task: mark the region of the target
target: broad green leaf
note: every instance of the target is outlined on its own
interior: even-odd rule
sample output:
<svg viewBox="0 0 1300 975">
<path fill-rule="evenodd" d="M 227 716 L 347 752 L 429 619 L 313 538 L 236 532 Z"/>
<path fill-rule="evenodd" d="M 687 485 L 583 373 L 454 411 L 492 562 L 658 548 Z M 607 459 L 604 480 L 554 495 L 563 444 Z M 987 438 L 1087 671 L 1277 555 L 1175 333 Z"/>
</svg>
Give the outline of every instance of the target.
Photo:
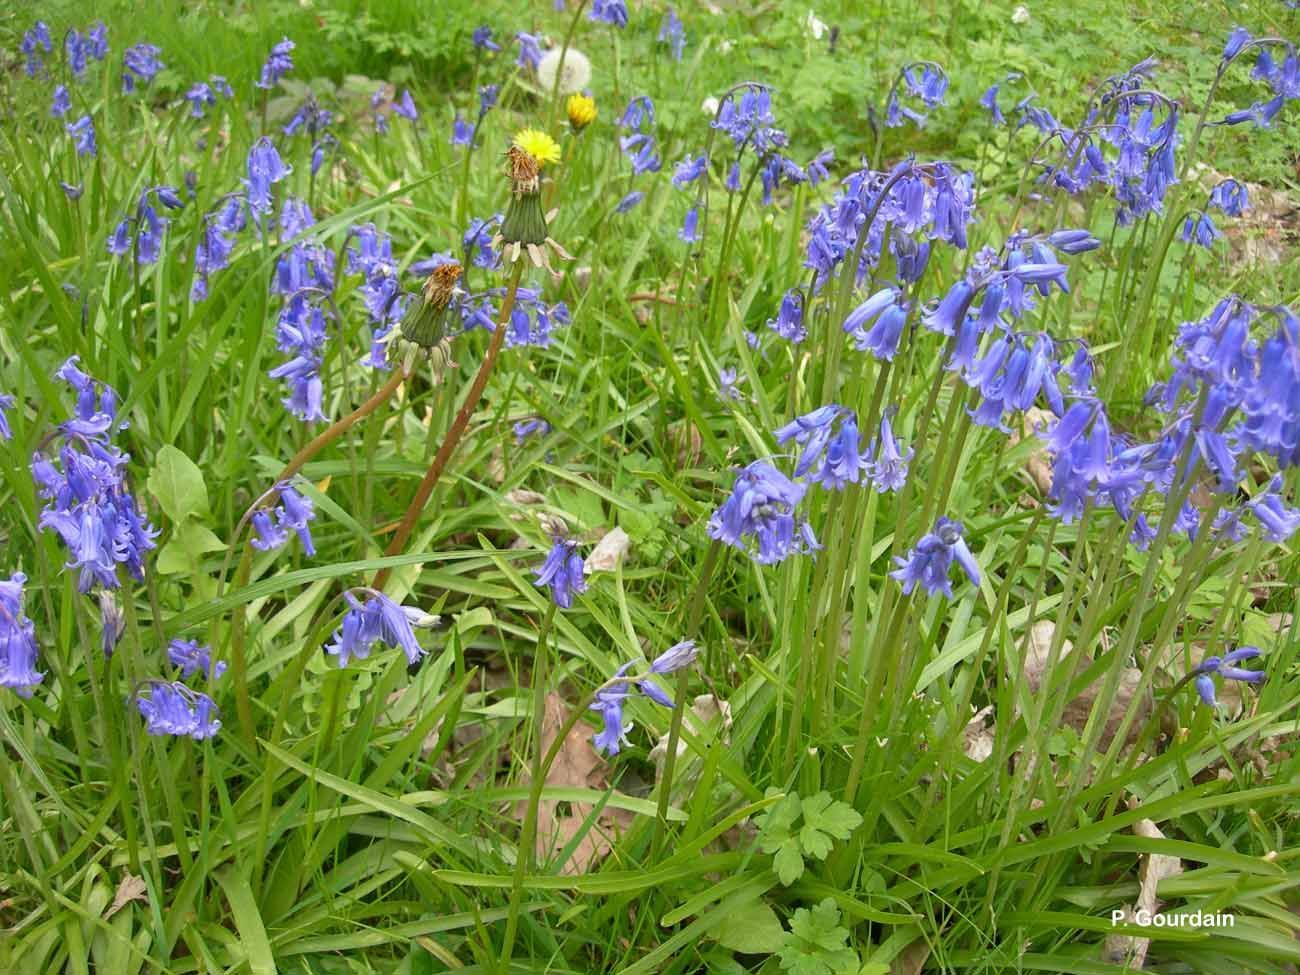
<svg viewBox="0 0 1300 975">
<path fill-rule="evenodd" d="M 774 858 L 773 867 L 783 885 L 788 886 L 796 881 L 803 874 L 805 867 L 798 840 L 791 836 L 779 849 Z"/>
<path fill-rule="evenodd" d="M 174 446 L 168 444 L 159 449 L 147 481 L 147 487 L 170 519 L 178 524 L 191 516 L 205 516 L 208 511 L 208 496 L 202 473 L 196 464 L 184 453 Z"/>
<path fill-rule="evenodd" d="M 204 525 L 193 521 L 185 521 L 180 524 L 171 538 L 159 552 L 156 565 L 159 572 L 166 575 L 194 573 L 202 554 L 225 550 L 226 544 Z"/>
<path fill-rule="evenodd" d="M 713 932 L 720 946 L 748 954 L 770 954 L 780 950 L 784 940 L 785 933 L 780 921 L 772 907 L 760 900 L 738 907 L 725 918 Z"/>
</svg>

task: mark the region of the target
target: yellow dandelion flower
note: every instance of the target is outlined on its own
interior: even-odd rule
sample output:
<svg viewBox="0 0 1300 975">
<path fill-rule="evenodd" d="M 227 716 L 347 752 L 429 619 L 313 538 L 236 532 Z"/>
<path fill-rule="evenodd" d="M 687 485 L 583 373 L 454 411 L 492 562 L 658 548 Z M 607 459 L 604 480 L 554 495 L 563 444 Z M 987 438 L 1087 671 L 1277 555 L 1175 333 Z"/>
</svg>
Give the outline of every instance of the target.
<svg viewBox="0 0 1300 975">
<path fill-rule="evenodd" d="M 513 141 L 514 146 L 525 152 L 537 162 L 539 167 L 547 163 L 558 163 L 561 158 L 561 151 L 558 143 L 546 133 L 535 129 L 524 129 L 516 134 Z"/>
<path fill-rule="evenodd" d="M 597 117 L 597 109 L 594 99 L 586 95 L 580 94 L 573 94 L 566 100 L 566 108 L 569 121 L 575 131 L 581 131 Z"/>
</svg>

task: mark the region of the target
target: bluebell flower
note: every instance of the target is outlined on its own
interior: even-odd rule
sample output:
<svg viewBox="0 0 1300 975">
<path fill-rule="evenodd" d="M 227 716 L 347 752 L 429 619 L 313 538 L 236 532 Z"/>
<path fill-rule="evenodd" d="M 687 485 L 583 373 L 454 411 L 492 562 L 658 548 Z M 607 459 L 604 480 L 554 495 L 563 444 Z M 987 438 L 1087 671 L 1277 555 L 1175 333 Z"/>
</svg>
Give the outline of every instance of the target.
<svg viewBox="0 0 1300 975">
<path fill-rule="evenodd" d="M 910 303 L 903 300 L 900 292 L 894 289 L 886 289 L 871 298 L 848 316 L 845 321 L 844 328 L 858 350 L 871 352 L 875 357 L 884 361 L 892 361 L 897 352 L 910 309 Z"/>
<path fill-rule="evenodd" d="M 1263 527 L 1268 538 L 1272 541 L 1279 544 L 1285 543 L 1300 527 L 1300 509 L 1292 508 L 1285 505 L 1281 497 L 1282 481 L 1280 476 L 1275 476 L 1261 495 L 1245 503 Z"/>
<path fill-rule="evenodd" d="M 820 459 L 831 441 L 835 422 L 849 412 L 839 405 L 831 403 L 802 415 L 774 431 L 774 436 L 778 444 L 783 445 L 792 440 L 803 448 L 796 464 L 794 472 L 795 477 L 804 477 Z"/>
<path fill-rule="evenodd" d="M 256 86 L 265 90 L 273 89 L 281 79 L 294 68 L 292 53 L 295 48 L 295 43 L 286 37 L 273 46 L 267 59 L 263 65 Z"/>
<path fill-rule="evenodd" d="M 642 95 L 631 98 L 619 121 L 619 125 L 622 129 L 629 130 L 643 131 L 644 127 L 653 127 L 655 122 L 655 108 L 650 96 Z"/>
<path fill-rule="evenodd" d="M 1205 658 L 1193 671 L 1196 676 L 1195 683 L 1198 694 L 1205 704 L 1215 706 L 1217 702 L 1213 677 L 1215 675 L 1223 679 L 1240 681 L 1252 684 L 1262 682 L 1266 676 L 1265 671 L 1241 668 L 1236 666 L 1240 662 L 1261 656 L 1260 648 L 1253 646 L 1242 646 L 1220 657 L 1216 655 Z"/>
<path fill-rule="evenodd" d="M 893 86 L 887 103 L 885 124 L 890 127 L 902 126 L 905 120 L 910 120 L 919 126 L 924 124 L 925 115 L 905 104 L 900 97 L 904 91 L 921 102 L 928 109 L 933 109 L 942 103 L 948 87 L 948 77 L 938 65 L 923 62 L 907 65 L 901 70 L 898 83 Z"/>
<path fill-rule="evenodd" d="M 830 174 L 828 167 L 834 160 L 834 149 L 825 149 L 816 155 L 807 165 L 806 172 L 809 183 L 814 187 L 823 181 L 829 179 Z"/>
<path fill-rule="evenodd" d="M 122 91 L 129 93 L 133 91 L 138 83 L 146 85 L 166 66 L 160 59 L 161 48 L 147 43 L 140 43 L 126 49 L 123 56 L 124 72 L 122 76 Z"/>
<path fill-rule="evenodd" d="M 653 137 L 647 134 L 640 132 L 621 137 L 619 141 L 621 150 L 632 166 L 633 173 L 638 175 L 648 172 L 658 172 L 661 167 L 661 160 L 656 150 L 656 143 Z"/>
<path fill-rule="evenodd" d="M 670 46 L 674 59 L 678 61 L 682 60 L 685 44 L 685 34 L 683 26 L 674 9 L 669 7 L 661 20 L 657 38 L 660 43 L 667 42 Z"/>
<path fill-rule="evenodd" d="M 912 448 L 903 449 L 892 430 L 892 418 L 895 408 L 889 408 L 882 414 L 878 439 L 874 439 L 869 447 L 865 470 L 868 478 L 879 494 L 901 490 L 907 479 L 909 465 L 914 453 Z"/>
<path fill-rule="evenodd" d="M 88 65 L 89 49 L 89 38 L 83 35 L 78 31 L 74 29 L 68 31 L 64 40 L 64 46 L 66 61 L 74 77 L 79 80 L 84 76 Z"/>
<path fill-rule="evenodd" d="M 663 675 L 672 673 L 690 666 L 695 662 L 699 654 L 699 650 L 694 640 L 687 640 L 675 644 L 652 661 L 650 668 L 651 673 Z"/>
<path fill-rule="evenodd" d="M 615 208 L 616 212 L 620 214 L 625 214 L 639 204 L 644 198 L 644 193 L 640 191 L 632 191 L 622 198 Z"/>
<path fill-rule="evenodd" d="M 1186 216 L 1181 233 L 1181 240 L 1188 243 L 1195 243 L 1207 249 L 1211 248 L 1222 235 L 1215 226 L 1209 215 L 1201 210 Z"/>
<path fill-rule="evenodd" d="M 219 711 L 214 701 L 208 695 L 192 690 L 181 683 L 152 680 L 136 695 L 135 703 L 146 724 L 146 732 L 151 735 L 185 737 L 200 741 L 213 737 L 221 727 Z"/>
<path fill-rule="evenodd" d="M 419 114 L 409 89 L 403 89 L 401 95 L 393 104 L 393 110 L 395 114 L 412 122 L 418 121 Z"/>
<path fill-rule="evenodd" d="M 543 438 L 551 432 L 551 424 L 541 417 L 533 417 L 528 419 L 516 422 L 513 426 L 516 444 L 521 446 L 528 440 L 534 437 Z"/>
<path fill-rule="evenodd" d="M 807 490 L 764 461 L 757 461 L 738 471 L 732 492 L 720 508 L 711 516 L 707 528 L 709 536 L 748 553 L 760 564 L 776 564 L 792 554 L 815 551 L 820 547 L 807 521 L 797 516 L 796 508 Z"/>
<path fill-rule="evenodd" d="M 528 68 L 535 71 L 543 58 L 538 36 L 521 31 L 516 34 L 515 38 L 519 45 L 519 52 L 516 63 L 519 68 Z"/>
<path fill-rule="evenodd" d="M 307 556 L 314 556 L 315 549 L 309 523 L 315 518 L 314 506 L 311 501 L 296 490 L 288 483 L 280 483 L 275 488 L 274 522 L 265 508 L 259 507 L 252 517 L 252 524 L 258 536 L 251 541 L 255 548 L 266 551 L 278 548 L 288 540 L 288 531 L 292 530 L 298 537 Z"/>
<path fill-rule="evenodd" d="M 211 658 L 211 647 L 199 644 L 196 640 L 178 639 L 171 640 L 167 648 L 167 656 L 170 663 L 180 668 L 182 679 L 188 679 L 196 673 L 201 673 L 213 680 L 219 679 L 228 667 L 224 661 L 219 661 L 214 664 Z"/>
<path fill-rule="evenodd" d="M 798 288 L 786 292 L 781 301 L 777 316 L 767 322 L 768 327 L 792 344 L 800 344 L 807 336 L 807 331 L 804 325 L 804 295 Z"/>
<path fill-rule="evenodd" d="M 699 214 L 698 207 L 691 207 L 687 212 L 682 229 L 678 233 L 679 238 L 685 242 L 690 243 L 698 242 L 701 238 L 698 226 Z"/>
<path fill-rule="evenodd" d="M 1227 216 L 1238 217 L 1249 208 L 1249 199 L 1247 186 L 1233 178 L 1226 178 L 1215 185 L 1211 192 L 1209 199 L 1209 206 L 1218 209 Z"/>
<path fill-rule="evenodd" d="M 68 199 L 74 201 L 79 200 L 83 194 L 84 188 L 83 184 L 70 184 L 64 181 L 58 183 Z"/>
<path fill-rule="evenodd" d="M 975 287 L 966 279 L 961 277 L 949 290 L 942 299 L 922 313 L 921 320 L 926 327 L 942 335 L 953 336 L 956 332 L 959 324 L 963 321 L 975 295 Z"/>
<path fill-rule="evenodd" d="M 418 664 L 426 652 L 420 645 L 414 631 L 414 627 L 428 627 L 437 623 L 437 617 L 429 615 L 418 609 L 401 606 L 382 593 L 367 588 L 365 601 L 358 600 L 351 590 L 343 594 L 349 606 L 341 625 L 325 648 L 329 655 L 336 657 L 339 666 L 345 666 L 353 658 L 366 659 L 376 643 L 403 651 L 410 666 Z"/>
<path fill-rule="evenodd" d="M 462 243 L 466 264 L 484 268 L 496 267 L 498 256 L 492 245 L 493 231 L 503 221 L 503 215 L 499 213 L 487 218 L 473 218 L 463 236 Z"/>
<path fill-rule="evenodd" d="M 549 304 L 544 301 L 539 289 L 520 287 L 516 293 L 516 301 L 507 328 L 506 347 L 525 346 L 547 347 L 550 343 L 554 327 L 568 325 L 571 319 L 567 306 L 563 301 Z M 491 289 L 487 295 L 500 297 L 504 294 L 503 289 Z"/>
<path fill-rule="evenodd" d="M 55 88 L 53 93 L 50 113 L 53 118 L 62 118 L 70 111 L 71 107 L 69 92 L 65 85 L 60 84 Z"/>
<path fill-rule="evenodd" d="M 953 595 L 949 574 L 955 560 L 974 586 L 979 587 L 981 577 L 979 568 L 964 538 L 964 529 L 961 523 L 940 516 L 933 531 L 925 535 L 906 558 L 897 558 L 898 569 L 890 573 L 891 577 L 901 582 L 904 594 L 910 594 L 919 582 L 930 596 L 941 593 L 951 599 Z"/>
<path fill-rule="evenodd" d="M 558 607 L 568 609 L 573 605 L 573 595 L 585 592 L 587 588 L 584 572 L 584 561 L 577 551 L 577 542 L 557 535 L 552 538 L 552 545 L 542 566 L 536 571 L 535 586 L 549 588 L 552 599 Z"/>
<path fill-rule="evenodd" d="M 673 186 L 683 189 L 697 180 L 707 172 L 708 156 L 704 153 L 693 159 L 688 152 L 684 159 L 676 165 L 671 182 Z"/>
<path fill-rule="evenodd" d="M 125 629 L 125 617 L 111 590 L 99 590 L 99 600 L 101 615 L 101 649 L 106 659 L 111 657 Z"/>
<path fill-rule="evenodd" d="M 472 34 L 472 43 L 474 47 L 479 50 L 494 52 L 501 50 L 500 46 L 492 39 L 492 30 L 490 26 L 486 25 L 482 25 L 474 30 Z"/>
<path fill-rule="evenodd" d="M 608 756 L 617 755 L 623 746 L 629 742 L 627 736 L 633 726 L 624 720 L 623 708 L 629 693 L 626 682 L 618 682 L 598 690 L 590 710 L 599 712 L 602 719 L 602 729 L 593 736 L 593 744 L 597 751 Z M 630 665 L 624 665 L 614 676 L 621 677 Z"/>
<path fill-rule="evenodd" d="M 12 440 L 12 432 L 9 421 L 8 411 L 14 408 L 16 401 L 14 396 L 7 394 L 0 394 L 0 439 L 7 441 Z"/>
<path fill-rule="evenodd" d="M 1222 61 L 1231 61 L 1244 47 L 1251 39 L 1250 33 L 1243 27 L 1235 26 L 1230 33 L 1222 55 Z"/>
<path fill-rule="evenodd" d="M 847 485 L 859 483 L 870 462 L 869 456 L 863 454 L 856 416 L 850 409 L 842 415 L 838 431 L 830 439 L 820 465 L 809 472 L 809 479 L 828 490 L 843 490 Z"/>
<path fill-rule="evenodd" d="M 0 581 L 0 687 L 6 687 L 23 697 L 30 697 L 45 675 L 35 669 L 38 652 L 33 623 L 25 616 L 23 610 L 25 575 L 15 571 L 7 581 Z"/>
<path fill-rule="evenodd" d="M 749 84 L 737 91 L 732 91 L 725 97 L 711 126 L 725 133 L 731 138 L 736 149 L 748 148 L 761 157 L 776 149 L 784 148 L 788 141 L 786 134 L 775 126 L 775 117 L 771 107 L 771 93 L 766 87 Z"/>
<path fill-rule="evenodd" d="M 325 418 L 322 409 L 322 384 L 320 373 L 327 334 L 324 315 L 320 308 L 310 303 L 305 293 L 297 292 L 286 303 L 277 320 L 276 337 L 279 350 L 290 358 L 268 371 L 269 378 L 286 380 L 290 388 L 290 395 L 283 400 L 285 407 L 302 421 L 309 422 Z"/>
<path fill-rule="evenodd" d="M 991 119 L 995 125 L 1001 126 L 1006 124 L 1006 118 L 998 102 L 1000 84 L 994 84 L 987 89 L 979 100 L 979 104 L 990 112 Z"/>
<path fill-rule="evenodd" d="M 620 28 L 626 27 L 628 22 L 628 13 L 625 0 L 593 0 L 592 6 L 588 16 L 589 20 L 608 24 Z"/>
<path fill-rule="evenodd" d="M 78 155 L 94 157 L 97 155 L 97 149 L 94 124 L 90 115 L 84 114 L 74 122 L 65 125 L 65 129 L 68 135 L 73 138 L 75 148 Z"/>
<path fill-rule="evenodd" d="M 499 92 L 499 86 L 494 84 L 480 86 L 478 93 L 479 97 L 479 115 L 480 121 L 497 103 Z"/>
<path fill-rule="evenodd" d="M 473 126 L 457 114 L 453 120 L 453 128 L 450 143 L 455 146 L 467 146 L 471 144 L 473 133 Z"/>
<path fill-rule="evenodd" d="M 1046 242 L 1052 247 L 1068 255 L 1075 255 L 1096 249 L 1101 246 L 1101 242 L 1088 231 L 1081 229 L 1061 229 L 1053 232 L 1046 237 Z"/>
<path fill-rule="evenodd" d="M 744 377 L 739 377 L 737 371 L 733 368 L 724 367 L 719 370 L 719 388 L 718 393 L 719 397 L 724 403 L 733 402 L 738 402 L 744 399 L 744 395 L 739 388 L 739 384 L 744 381 Z"/>
<path fill-rule="evenodd" d="M 271 187 L 291 174 L 291 168 L 284 163 L 271 140 L 263 135 L 251 147 L 247 160 L 247 177 L 244 182 L 249 209 L 260 220 L 272 211 Z"/>
</svg>

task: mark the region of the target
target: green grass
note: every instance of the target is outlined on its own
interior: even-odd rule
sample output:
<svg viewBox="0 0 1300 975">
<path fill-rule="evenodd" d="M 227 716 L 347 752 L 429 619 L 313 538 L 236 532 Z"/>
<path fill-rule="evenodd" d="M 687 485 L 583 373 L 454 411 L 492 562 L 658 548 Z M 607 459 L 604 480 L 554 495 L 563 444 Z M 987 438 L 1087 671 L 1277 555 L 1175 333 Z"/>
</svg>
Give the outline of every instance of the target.
<svg viewBox="0 0 1300 975">
<path fill-rule="evenodd" d="M 202 303 L 189 301 L 197 228 L 224 195 L 238 189 L 249 145 L 262 133 L 262 94 L 252 86 L 269 46 L 287 34 L 298 44 L 289 80 L 264 109 L 293 174 L 275 188 L 312 201 L 316 237 L 337 256 L 335 303 L 322 369 L 325 413 L 331 421 L 362 404 L 385 378 L 359 365 L 371 339 L 359 274 L 347 273 L 344 250 L 355 225 L 382 229 L 402 269 L 434 252 L 460 253 L 465 221 L 507 206 L 502 152 L 521 126 L 547 126 L 553 107 L 514 67 L 513 32 L 543 32 L 558 43 L 570 26 L 550 3 L 49 4 L 55 41 L 99 16 L 110 26 L 110 62 L 73 88 L 73 116 L 92 113 L 99 137 L 97 159 L 79 158 L 48 106 L 50 84 L 23 76 L 16 49 L 32 13 L 3 11 L 0 41 L 14 56 L 0 83 L 0 392 L 14 395 L 13 440 L 0 442 L 0 576 L 26 574 L 44 680 L 30 699 L 0 688 L 0 971 L 402 973 L 451 971 L 844 973 L 1125 971 L 1102 957 L 1112 911 L 1136 901 L 1144 859 L 1160 853 L 1183 862 L 1158 886 L 1164 911 L 1232 913 L 1233 929 L 1120 928 L 1150 938 L 1147 966 L 1164 972 L 1288 972 L 1298 963 L 1296 542 L 1198 542 L 1165 528 L 1146 553 L 1112 510 L 1060 524 L 1046 509 L 1032 436 L 1013 442 L 971 422 L 972 392 L 940 368 L 944 339 L 911 331 L 893 366 L 853 349 L 839 328 L 870 288 L 835 278 L 817 301 L 799 346 L 765 327 L 787 289 L 805 283 L 806 222 L 873 152 L 885 169 L 910 153 L 975 171 L 980 189 L 969 249 L 935 242 L 918 305 L 946 292 L 981 246 L 1000 247 L 1014 220 L 1032 232 L 1087 225 L 1102 249 L 1068 259 L 1071 295 L 1053 294 L 1023 326 L 1092 344 L 1113 420 L 1136 437 L 1152 438 L 1165 420 L 1141 402 L 1148 383 L 1165 378 L 1178 323 L 1202 318 L 1225 293 L 1264 305 L 1300 301 L 1300 272 L 1285 214 L 1241 226 L 1215 217 L 1231 239 L 1204 250 L 1157 246 L 1213 181 L 1189 177 L 1171 191 L 1165 214 L 1113 230 L 1114 201 L 1098 193 L 1026 197 L 1022 172 L 1037 140 L 992 128 L 977 100 L 1011 69 L 1072 125 L 1103 79 L 1154 53 L 1162 60 L 1153 85 L 1180 101 L 1185 147 L 1233 23 L 1296 37 L 1297 15 L 1282 4 L 1032 4 L 1028 24 L 1013 23 L 1014 4 L 824 3 L 816 15 L 839 30 L 835 44 L 806 34 L 807 4 L 680 4 L 689 40 L 681 64 L 656 40 L 661 5 L 634 11 L 627 31 L 578 23 L 573 43 L 592 61 L 598 118 L 551 168 L 559 214 L 549 232 L 575 256 L 523 279 L 571 312 L 548 346 L 505 348 L 460 447 L 402 555 L 383 555 L 488 346 L 485 332 L 454 339 L 455 366 L 435 385 L 426 366 L 399 395 L 304 466 L 317 556 L 248 549 L 240 517 L 323 424 L 304 425 L 282 407 L 283 383 L 268 378 L 282 298 L 269 290 L 287 247 L 246 232 Z M 100 607 L 78 591 L 65 547 L 37 526 L 42 503 L 28 469 L 73 398 L 53 374 L 69 354 L 119 393 L 135 494 L 162 532 L 143 584 L 123 579 L 127 629 L 111 661 L 100 653 Z M 705 532 L 738 467 L 763 457 L 790 468 L 771 432 L 829 401 L 857 409 L 866 435 L 886 405 L 915 453 L 907 489 L 810 490 L 803 508 L 825 549 L 763 567 Z M 781 189 L 770 207 L 724 190 L 719 161 L 710 178 L 704 240 L 689 247 L 677 235 L 694 195 L 669 183 L 674 164 L 709 139 L 705 98 L 754 78 L 773 85 L 777 120 L 799 162 L 834 146 L 833 180 Z M 166 640 L 198 638 L 232 669 L 205 687 L 222 710 L 214 739 L 149 737 L 130 699 L 137 682 L 166 672 Z M 387 593 L 442 617 L 413 673 L 390 649 L 339 668 L 321 652 L 343 613 L 342 592 L 389 568 Z M 625 661 L 644 661 L 693 634 L 699 663 L 664 683 L 679 701 L 725 701 L 709 725 L 634 697 L 628 746 L 597 763 L 588 746 L 596 691 Z M 1282 194 L 1295 190 L 1297 111 L 1293 104 L 1269 130 L 1207 128 L 1197 160 Z M 943 513 L 961 520 L 983 574 L 977 588 L 956 573 L 954 598 L 905 596 L 887 574 Z M 561 518 L 587 555 L 603 534 L 621 527 L 632 545 L 620 568 L 591 575 L 572 608 L 551 613 L 533 578 Z M 520 843 L 547 693 L 581 722 L 541 798 L 570 831 L 539 861 Z M 106 251 L 110 232 L 145 187 L 194 178 L 195 197 L 172 215 L 159 262 L 137 269 Z M 1264 650 L 1268 680 L 1241 693 L 1242 708 L 1200 705 L 1191 687 L 1168 693 L 1200 654 L 1252 643 Z M 924 129 L 869 126 L 907 60 L 930 58 L 952 79 Z M 633 176 L 617 144 L 619 115 L 633 95 L 655 97 L 663 171 Z M 309 145 L 277 134 L 308 83 L 335 112 L 339 145 L 314 181 Z M 411 89 L 422 116 L 381 136 L 369 122 L 368 98 L 381 77 Z M 124 45 L 149 40 L 168 68 L 143 95 L 124 97 L 116 75 Z M 468 163 L 448 140 L 455 111 L 473 115 L 476 87 L 502 85 Z M 238 96 L 203 123 L 175 102 L 196 79 L 227 76 Z M 1210 107 L 1210 118 L 1250 102 L 1248 68 L 1238 67 Z M 490 23 L 505 50 L 475 61 L 469 33 Z M 1246 238 L 1277 242 L 1280 261 L 1240 261 Z M 988 757 L 971 758 L 975 711 L 988 708 Z M 467 287 L 504 287 L 505 270 L 470 267 Z M 683 740 L 668 789 L 655 743 Z M 515 421 L 541 417 L 551 433 L 517 444 Z M 719 368 L 737 369 L 740 401 L 719 396 Z M 1275 463 L 1243 473 L 1242 492 L 1258 495 Z M 128 876 L 141 895 L 106 914 Z M 631 189 L 645 200 L 626 215 L 613 208 Z"/>
</svg>

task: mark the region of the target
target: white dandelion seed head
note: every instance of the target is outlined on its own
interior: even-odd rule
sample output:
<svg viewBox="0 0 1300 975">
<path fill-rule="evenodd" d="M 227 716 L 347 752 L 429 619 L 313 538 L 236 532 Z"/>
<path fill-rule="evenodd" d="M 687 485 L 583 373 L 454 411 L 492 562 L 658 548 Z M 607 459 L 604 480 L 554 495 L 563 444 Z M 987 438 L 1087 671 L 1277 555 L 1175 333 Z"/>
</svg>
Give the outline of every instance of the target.
<svg viewBox="0 0 1300 975">
<path fill-rule="evenodd" d="M 1030 11 L 1024 4 L 1016 6 L 1011 16 L 1012 24 L 1021 25 L 1027 24 L 1030 20 Z"/>
<path fill-rule="evenodd" d="M 560 94 L 568 94 L 580 92 L 587 87 L 591 79 L 591 65 L 589 59 L 579 51 L 570 47 L 564 54 L 563 75 L 560 81 Z M 544 89 L 553 90 L 560 69 L 561 47 L 552 47 L 542 57 L 537 68 L 538 77 Z"/>
<path fill-rule="evenodd" d="M 716 116 L 720 105 L 719 99 L 713 96 L 709 96 L 704 99 L 701 105 L 701 109 L 704 114 L 711 117 Z"/>
</svg>

